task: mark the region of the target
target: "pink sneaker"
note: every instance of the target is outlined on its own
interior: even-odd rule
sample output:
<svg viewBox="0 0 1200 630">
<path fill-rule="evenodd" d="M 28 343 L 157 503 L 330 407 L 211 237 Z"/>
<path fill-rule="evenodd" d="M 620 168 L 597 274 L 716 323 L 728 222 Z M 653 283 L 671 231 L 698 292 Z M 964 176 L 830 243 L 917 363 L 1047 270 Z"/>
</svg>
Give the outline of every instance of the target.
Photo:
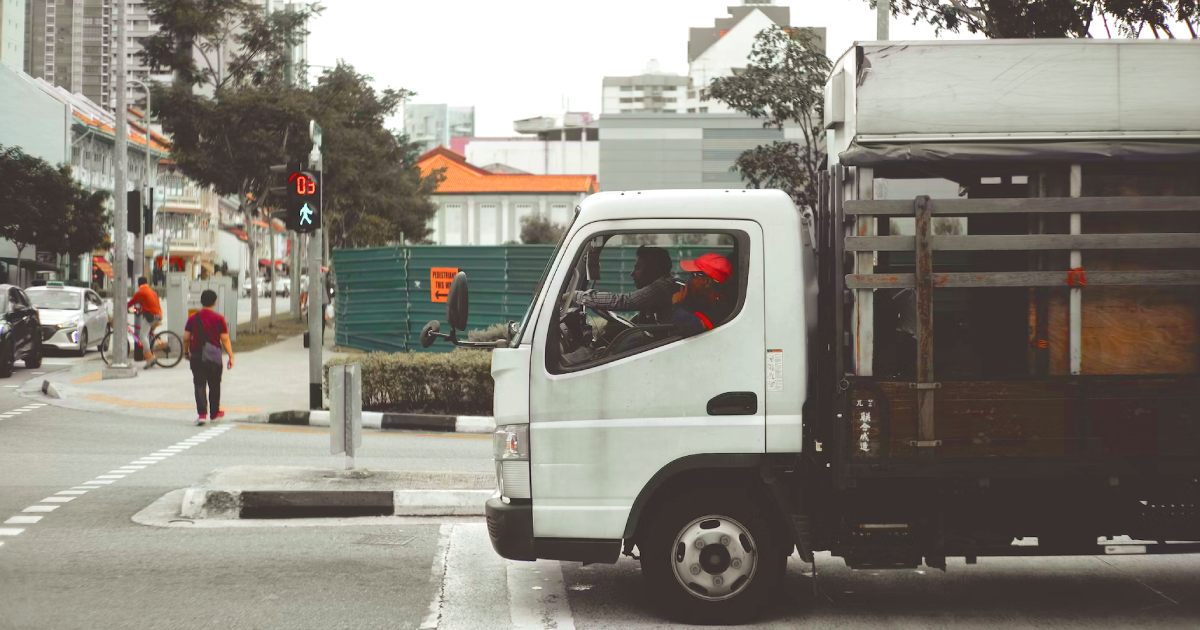
<svg viewBox="0 0 1200 630">
<path fill-rule="evenodd" d="M 196 426 L 202 426 L 206 424 L 207 414 L 200 414 L 195 423 Z"/>
<path fill-rule="evenodd" d="M 212 420 L 214 423 L 219 419 L 223 418 L 225 416 L 225 412 L 223 411 L 218 411 L 217 413 L 212 416 Z"/>
</svg>

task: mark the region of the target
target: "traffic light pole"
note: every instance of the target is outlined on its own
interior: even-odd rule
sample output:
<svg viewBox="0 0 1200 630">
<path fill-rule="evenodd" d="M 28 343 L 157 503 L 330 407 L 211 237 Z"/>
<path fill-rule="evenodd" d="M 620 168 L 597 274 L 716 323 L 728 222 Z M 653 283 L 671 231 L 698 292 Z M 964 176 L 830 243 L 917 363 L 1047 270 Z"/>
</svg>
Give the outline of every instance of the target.
<svg viewBox="0 0 1200 630">
<path fill-rule="evenodd" d="M 309 335 L 309 353 L 310 409 L 319 409 L 323 408 L 322 383 L 322 368 L 324 301 L 325 291 L 321 269 L 323 226 L 318 224 L 318 229 L 312 233 L 308 246 L 309 266 L 309 293 L 308 297 Z M 318 176 L 323 183 L 323 165 L 318 170 Z M 321 208 L 323 205 L 323 184 L 318 191 L 321 196 Z"/>
</svg>

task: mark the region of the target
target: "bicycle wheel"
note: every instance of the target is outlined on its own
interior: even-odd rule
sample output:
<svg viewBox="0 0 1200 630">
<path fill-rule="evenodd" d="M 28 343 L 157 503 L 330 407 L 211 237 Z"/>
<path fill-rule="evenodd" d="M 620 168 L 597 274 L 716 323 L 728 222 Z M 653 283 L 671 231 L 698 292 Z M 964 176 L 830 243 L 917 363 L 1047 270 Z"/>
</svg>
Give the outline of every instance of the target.
<svg viewBox="0 0 1200 630">
<path fill-rule="evenodd" d="M 107 365 L 111 365 L 113 352 L 111 340 L 112 338 L 112 333 L 110 330 L 104 337 L 99 349 L 102 360 Z"/>
<path fill-rule="evenodd" d="M 183 356 L 183 344 L 181 339 L 176 333 L 169 331 L 163 331 L 158 333 L 154 336 L 153 345 L 156 365 L 167 368 L 173 367 L 179 363 Z"/>
</svg>

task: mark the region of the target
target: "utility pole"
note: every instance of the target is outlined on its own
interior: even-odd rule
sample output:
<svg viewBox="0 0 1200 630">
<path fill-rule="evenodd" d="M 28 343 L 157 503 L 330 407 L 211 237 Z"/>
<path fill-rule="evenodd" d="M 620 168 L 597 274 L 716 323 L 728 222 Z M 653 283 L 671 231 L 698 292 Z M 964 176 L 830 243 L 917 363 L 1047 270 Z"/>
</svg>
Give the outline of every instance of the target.
<svg viewBox="0 0 1200 630">
<path fill-rule="evenodd" d="M 877 0 L 877 35 L 876 39 L 879 41 L 887 41 L 889 37 L 890 14 L 891 4 L 891 0 Z"/>
<path fill-rule="evenodd" d="M 113 323 L 112 348 L 113 358 L 111 366 L 102 372 L 102 379 L 135 378 L 138 372 L 128 363 L 127 326 L 127 262 L 126 243 L 127 227 L 126 200 L 127 178 L 127 142 L 126 55 L 125 0 L 117 0 L 115 25 L 112 31 L 117 40 L 116 51 L 117 60 L 116 71 L 119 79 L 113 83 L 117 86 L 114 139 L 114 205 L 113 222 L 114 260 Z"/>
</svg>

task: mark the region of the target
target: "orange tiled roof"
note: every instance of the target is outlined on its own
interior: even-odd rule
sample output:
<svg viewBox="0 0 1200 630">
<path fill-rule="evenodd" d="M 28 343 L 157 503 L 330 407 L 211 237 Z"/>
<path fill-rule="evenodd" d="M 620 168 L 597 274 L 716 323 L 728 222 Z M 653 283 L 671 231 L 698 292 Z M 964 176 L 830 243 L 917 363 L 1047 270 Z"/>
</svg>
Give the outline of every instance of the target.
<svg viewBox="0 0 1200 630">
<path fill-rule="evenodd" d="M 112 125 L 107 124 L 98 119 L 91 118 L 78 111 L 73 111 L 76 118 L 88 125 L 96 127 L 103 131 L 111 134 L 115 134 L 115 130 Z M 132 123 L 129 126 L 128 139 L 134 143 L 143 145 L 146 144 L 144 128 Z M 162 136 L 152 133 L 153 141 L 153 148 L 165 152 L 170 152 L 170 144 Z"/>
<path fill-rule="evenodd" d="M 443 168 L 445 177 L 436 190 L 436 194 L 475 193 L 591 193 L 600 192 L 595 175 L 522 175 L 493 173 L 467 163 L 463 155 L 440 146 L 423 154 L 417 161 L 423 175 L 429 175 L 432 171 Z"/>
</svg>

